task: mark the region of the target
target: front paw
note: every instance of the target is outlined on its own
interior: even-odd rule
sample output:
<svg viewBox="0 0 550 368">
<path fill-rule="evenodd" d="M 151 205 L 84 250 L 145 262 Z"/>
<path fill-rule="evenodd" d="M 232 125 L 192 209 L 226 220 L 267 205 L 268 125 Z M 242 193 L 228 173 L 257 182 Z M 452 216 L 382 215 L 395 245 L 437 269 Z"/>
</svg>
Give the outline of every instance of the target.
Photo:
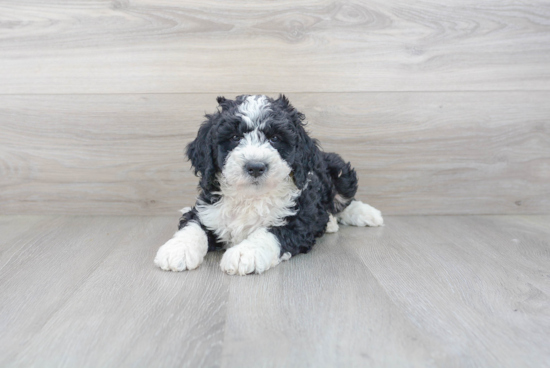
<svg viewBox="0 0 550 368">
<path fill-rule="evenodd" d="M 198 224 L 190 223 L 184 228 L 176 233 L 173 238 L 160 247 L 154 260 L 155 264 L 162 269 L 168 271 L 180 271 L 196 269 L 201 264 L 208 249 L 208 241 L 205 233 Z"/>
<path fill-rule="evenodd" d="M 278 242 L 273 235 L 266 232 L 261 236 L 252 236 L 253 241 L 250 238 L 227 250 L 223 256 L 220 264 L 221 270 L 231 275 L 244 275 L 252 273 L 261 273 L 278 264 L 280 261 L 279 257 L 280 253 L 280 247 Z"/>
</svg>

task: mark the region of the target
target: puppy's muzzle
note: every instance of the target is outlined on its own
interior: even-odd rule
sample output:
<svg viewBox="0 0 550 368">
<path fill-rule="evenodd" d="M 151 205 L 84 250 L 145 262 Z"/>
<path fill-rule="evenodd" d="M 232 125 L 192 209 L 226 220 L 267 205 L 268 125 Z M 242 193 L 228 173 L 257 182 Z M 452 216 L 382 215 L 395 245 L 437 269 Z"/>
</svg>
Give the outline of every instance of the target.
<svg viewBox="0 0 550 368">
<path fill-rule="evenodd" d="M 267 172 L 267 166 L 265 163 L 254 161 L 252 161 L 245 164 L 245 171 L 251 176 L 255 178 L 257 178 L 261 176 L 266 172 Z"/>
</svg>

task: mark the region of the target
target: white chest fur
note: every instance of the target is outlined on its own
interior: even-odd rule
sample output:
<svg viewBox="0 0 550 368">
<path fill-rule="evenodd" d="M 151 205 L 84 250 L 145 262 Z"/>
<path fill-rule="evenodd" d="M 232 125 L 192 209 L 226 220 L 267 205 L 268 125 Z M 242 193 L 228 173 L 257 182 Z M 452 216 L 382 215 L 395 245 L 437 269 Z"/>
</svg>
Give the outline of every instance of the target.
<svg viewBox="0 0 550 368">
<path fill-rule="evenodd" d="M 294 215 L 295 199 L 300 195 L 300 191 L 296 187 L 290 177 L 266 193 L 256 193 L 252 191 L 240 192 L 222 187 L 222 198 L 214 204 L 197 204 L 196 208 L 201 221 L 207 228 L 215 233 L 220 241 L 225 242 L 227 247 L 235 245 L 247 238 L 249 234 L 260 228 L 283 226 L 286 224 L 285 218 Z"/>
</svg>

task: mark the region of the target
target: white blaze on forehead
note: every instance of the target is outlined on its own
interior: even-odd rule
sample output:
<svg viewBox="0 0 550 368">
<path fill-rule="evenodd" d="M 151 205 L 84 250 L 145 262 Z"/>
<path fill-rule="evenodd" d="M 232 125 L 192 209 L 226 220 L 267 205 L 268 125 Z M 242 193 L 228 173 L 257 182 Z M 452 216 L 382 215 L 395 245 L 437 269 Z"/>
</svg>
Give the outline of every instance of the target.
<svg viewBox="0 0 550 368">
<path fill-rule="evenodd" d="M 240 116 L 249 128 L 256 128 L 260 126 L 262 120 L 269 111 L 270 113 L 269 103 L 266 96 L 262 95 L 256 95 L 252 96 L 248 96 L 244 102 L 238 107 L 239 113 L 236 115 Z"/>
<path fill-rule="evenodd" d="M 264 145 L 271 150 L 275 150 L 268 142 L 267 144 L 267 139 L 264 133 L 257 128 L 252 131 L 243 134 L 243 138 L 239 144 L 241 146 L 260 146 Z"/>
</svg>

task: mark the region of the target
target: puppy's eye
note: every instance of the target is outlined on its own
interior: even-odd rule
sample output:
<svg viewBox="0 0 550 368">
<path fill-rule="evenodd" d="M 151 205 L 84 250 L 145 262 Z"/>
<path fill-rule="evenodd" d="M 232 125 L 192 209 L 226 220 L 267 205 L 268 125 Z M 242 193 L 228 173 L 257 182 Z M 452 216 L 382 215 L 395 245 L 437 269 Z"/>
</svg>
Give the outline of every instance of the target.
<svg viewBox="0 0 550 368">
<path fill-rule="evenodd" d="M 272 143 L 276 143 L 280 141 L 280 138 L 279 137 L 275 135 L 276 136 L 273 136 L 268 140 Z"/>
<path fill-rule="evenodd" d="M 239 142 L 241 139 L 241 137 L 237 135 L 235 135 L 231 137 L 231 141 L 235 142 Z"/>
</svg>

